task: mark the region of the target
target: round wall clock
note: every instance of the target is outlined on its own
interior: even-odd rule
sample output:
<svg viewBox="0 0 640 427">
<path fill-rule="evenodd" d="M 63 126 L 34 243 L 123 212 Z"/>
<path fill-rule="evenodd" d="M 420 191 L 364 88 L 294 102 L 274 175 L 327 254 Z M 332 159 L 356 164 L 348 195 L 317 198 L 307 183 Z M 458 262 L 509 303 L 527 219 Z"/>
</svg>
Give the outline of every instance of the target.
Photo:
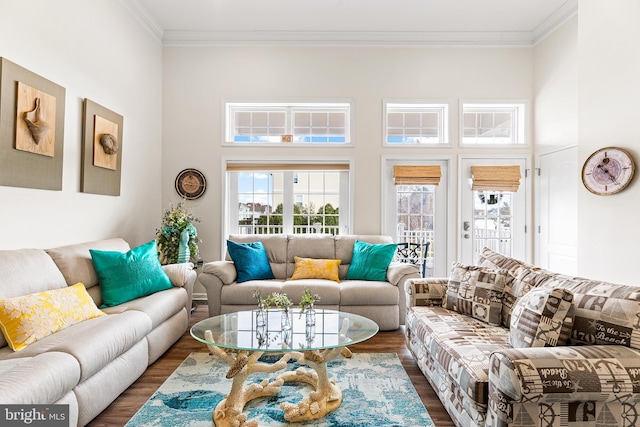
<svg viewBox="0 0 640 427">
<path fill-rule="evenodd" d="M 190 200 L 196 199 L 202 196 L 206 189 L 206 180 L 203 174 L 198 170 L 190 168 L 189 169 L 185 169 L 178 174 L 175 180 L 175 188 L 178 194 L 183 198 Z"/>
<path fill-rule="evenodd" d="M 582 171 L 582 180 L 585 187 L 591 192 L 598 195 L 608 195 L 617 193 L 621 191 L 629 184 L 633 177 L 635 170 L 635 165 L 632 157 L 625 149 L 614 147 L 607 147 L 598 150 L 591 154 L 584 164 Z"/>
</svg>

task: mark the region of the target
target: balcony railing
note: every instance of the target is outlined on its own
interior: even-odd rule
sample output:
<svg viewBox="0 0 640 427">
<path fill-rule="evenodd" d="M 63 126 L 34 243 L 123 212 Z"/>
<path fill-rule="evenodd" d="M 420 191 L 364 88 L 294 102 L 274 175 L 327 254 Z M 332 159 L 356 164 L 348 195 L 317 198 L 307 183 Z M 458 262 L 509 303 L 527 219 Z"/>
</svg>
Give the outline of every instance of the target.
<svg viewBox="0 0 640 427">
<path fill-rule="evenodd" d="M 434 253 L 433 249 L 434 233 L 431 229 L 426 231 L 420 230 L 403 231 L 398 234 L 397 239 L 397 243 L 408 243 L 416 245 L 418 249 L 416 249 L 415 254 L 417 258 L 414 263 L 421 266 L 421 273 L 422 277 L 433 277 L 434 273 L 434 265 L 433 261 Z M 421 253 L 421 248 L 423 248 L 427 246 L 427 250 L 425 254 Z M 422 266 L 424 266 L 424 271 L 422 271 Z"/>
<path fill-rule="evenodd" d="M 238 225 L 238 234 L 284 234 L 284 229 L 282 225 Z M 293 227 L 293 234 L 324 234 L 339 235 L 339 226 L 313 225 L 298 225 Z"/>
</svg>

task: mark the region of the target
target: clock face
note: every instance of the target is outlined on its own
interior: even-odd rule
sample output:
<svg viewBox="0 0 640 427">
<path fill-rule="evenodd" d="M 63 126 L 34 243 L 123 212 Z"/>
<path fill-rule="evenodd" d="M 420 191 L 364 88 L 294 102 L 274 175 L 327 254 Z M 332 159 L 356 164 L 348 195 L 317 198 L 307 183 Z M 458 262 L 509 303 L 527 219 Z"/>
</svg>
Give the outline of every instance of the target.
<svg viewBox="0 0 640 427">
<path fill-rule="evenodd" d="M 179 195 L 184 198 L 190 200 L 196 199 L 202 196 L 206 189 L 206 180 L 203 174 L 199 171 L 195 169 L 185 169 L 178 174 L 175 181 L 175 188 Z"/>
<path fill-rule="evenodd" d="M 585 186 L 588 190 L 595 194 L 602 195 L 608 195 L 617 193 L 623 190 L 630 182 L 634 174 L 635 168 L 633 159 L 629 153 L 624 149 L 613 147 L 608 147 L 596 151 L 588 158 L 583 167 L 582 174 L 582 179 Z"/>
</svg>

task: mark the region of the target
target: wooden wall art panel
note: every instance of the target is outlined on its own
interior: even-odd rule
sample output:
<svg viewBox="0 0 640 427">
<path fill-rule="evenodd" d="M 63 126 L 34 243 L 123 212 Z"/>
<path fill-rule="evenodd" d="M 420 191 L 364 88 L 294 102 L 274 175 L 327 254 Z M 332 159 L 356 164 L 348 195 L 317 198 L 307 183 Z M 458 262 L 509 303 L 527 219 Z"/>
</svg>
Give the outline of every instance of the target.
<svg viewBox="0 0 640 427">
<path fill-rule="evenodd" d="M 123 117 L 116 113 L 88 99 L 85 98 L 83 112 L 83 135 L 81 172 L 82 176 L 81 192 L 115 196 L 120 196 L 122 152 Z"/>
<path fill-rule="evenodd" d="M 0 185 L 53 190 L 62 190 L 65 99 L 66 89 L 4 58 L 0 58 Z"/>
</svg>

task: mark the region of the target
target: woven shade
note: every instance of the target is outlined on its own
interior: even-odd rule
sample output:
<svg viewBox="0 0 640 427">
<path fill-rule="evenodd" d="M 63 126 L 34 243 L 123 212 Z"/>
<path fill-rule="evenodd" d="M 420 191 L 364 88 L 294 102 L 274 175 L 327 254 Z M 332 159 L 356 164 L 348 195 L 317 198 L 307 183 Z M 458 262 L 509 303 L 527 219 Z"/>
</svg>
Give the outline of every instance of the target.
<svg viewBox="0 0 640 427">
<path fill-rule="evenodd" d="M 394 185 L 438 185 L 442 174 L 440 166 L 412 166 L 396 165 L 394 168 Z"/>
<path fill-rule="evenodd" d="M 521 175 L 519 166 L 471 166 L 472 182 L 472 190 L 506 191 L 517 192 L 519 188 Z"/>
</svg>

